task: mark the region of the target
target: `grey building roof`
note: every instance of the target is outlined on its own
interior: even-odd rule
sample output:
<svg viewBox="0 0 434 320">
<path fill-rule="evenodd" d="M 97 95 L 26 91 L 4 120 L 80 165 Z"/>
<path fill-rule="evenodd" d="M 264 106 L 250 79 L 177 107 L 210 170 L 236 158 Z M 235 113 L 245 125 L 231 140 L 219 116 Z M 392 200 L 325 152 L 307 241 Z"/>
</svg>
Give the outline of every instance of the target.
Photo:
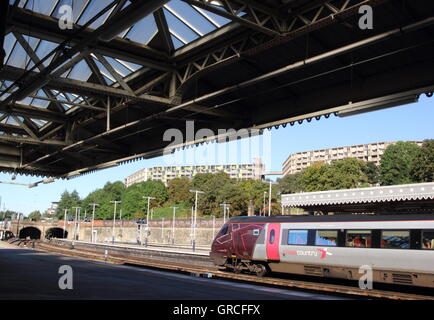
<svg viewBox="0 0 434 320">
<path fill-rule="evenodd" d="M 326 191 L 291 194 L 282 195 L 282 204 L 286 207 L 297 207 L 329 205 L 373 203 L 401 201 L 430 200 L 434 200 L 434 182 L 424 183 L 389 186 L 352 189 Z"/>
</svg>

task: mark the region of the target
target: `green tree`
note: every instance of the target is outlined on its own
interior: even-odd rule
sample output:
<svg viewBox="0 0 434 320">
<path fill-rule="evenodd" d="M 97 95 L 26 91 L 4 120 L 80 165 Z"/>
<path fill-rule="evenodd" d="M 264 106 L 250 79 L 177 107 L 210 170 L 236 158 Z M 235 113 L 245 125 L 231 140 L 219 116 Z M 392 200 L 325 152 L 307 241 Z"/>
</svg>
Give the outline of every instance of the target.
<svg viewBox="0 0 434 320">
<path fill-rule="evenodd" d="M 122 198 L 123 217 L 127 218 L 140 217 L 146 216 L 148 200 L 143 198 L 144 196 L 155 197 L 150 202 L 150 208 L 162 206 L 169 198 L 165 185 L 160 181 L 148 181 L 140 183 L 134 184 L 127 188 Z"/>
<path fill-rule="evenodd" d="M 324 184 L 324 178 L 327 170 L 329 166 L 323 162 L 316 162 L 311 165 L 303 170 L 301 175 L 299 181 L 304 192 L 310 192 L 327 190 L 327 188 Z"/>
<path fill-rule="evenodd" d="M 198 195 L 198 210 L 205 215 L 213 215 L 219 217 L 223 215 L 220 204 L 224 202 L 229 202 L 230 191 L 237 192 L 232 186 L 236 183 L 236 180 L 230 179 L 229 175 L 223 172 L 220 172 L 215 174 L 207 173 L 195 175 L 192 182 L 192 188 L 206 193 Z M 194 203 L 195 194 L 191 192 L 191 203 Z"/>
<path fill-rule="evenodd" d="M 57 213 L 57 218 L 62 219 L 64 218 L 64 210 L 67 209 L 69 210 L 69 215 L 72 215 L 72 207 L 80 207 L 81 205 L 81 201 L 78 193 L 75 189 L 74 191 L 70 193 L 66 190 L 62 193 L 59 203 Z"/>
<path fill-rule="evenodd" d="M 368 182 L 368 178 L 366 174 L 367 168 L 367 164 L 363 161 L 358 159 L 352 158 L 346 158 L 340 160 L 332 161 L 328 168 L 326 175 L 326 185 L 329 190 L 346 189 L 357 188 L 364 184 Z"/>
<path fill-rule="evenodd" d="M 411 173 L 410 171 L 411 176 L 415 182 L 434 182 L 434 139 L 430 139 L 424 141 L 422 146 L 415 155 L 415 159 L 411 168 Z"/>
<path fill-rule="evenodd" d="M 28 219 L 32 221 L 39 221 L 41 219 L 42 215 L 40 211 L 38 210 L 36 210 L 32 212 L 28 215 Z"/>
<path fill-rule="evenodd" d="M 299 173 L 289 174 L 284 176 L 283 178 L 277 179 L 278 185 L 279 185 L 279 189 L 282 194 L 286 194 L 297 193 L 303 191 L 302 188 L 300 180 L 302 174 L 301 172 Z"/>
<path fill-rule="evenodd" d="M 379 169 L 377 165 L 373 162 L 367 162 L 366 165 L 366 167 L 364 171 L 367 177 L 369 185 L 375 185 L 378 183 L 379 177 Z"/>
<path fill-rule="evenodd" d="M 346 158 L 341 160 L 332 161 L 331 164 L 326 164 L 322 162 L 315 163 L 312 165 L 304 169 L 300 177 L 300 182 L 302 190 L 308 192 L 344 189 L 356 188 L 362 186 L 368 182 L 366 163 L 361 160 L 350 158 Z"/>
<path fill-rule="evenodd" d="M 99 205 L 95 211 L 95 219 L 103 219 L 101 220 L 113 219 L 114 208 L 114 204 L 110 203 L 110 201 L 121 201 L 125 190 L 125 186 L 121 181 L 112 182 L 107 182 L 102 189 L 98 189 L 92 192 L 82 201 L 81 210 L 81 216 L 83 217 L 85 212 L 87 211 L 87 216 L 91 216 L 92 212 L 92 208 L 91 203 L 96 203 Z M 123 204 L 119 204 L 121 205 L 117 205 L 117 215 L 118 217 Z M 124 218 L 124 211 L 121 212 Z"/>
<path fill-rule="evenodd" d="M 191 198 L 191 194 L 189 191 L 191 188 L 191 181 L 189 178 L 185 177 L 180 177 L 182 178 L 177 178 L 173 179 L 168 182 L 167 192 L 169 197 L 169 200 L 174 203 L 190 202 Z"/>
<path fill-rule="evenodd" d="M 393 185 L 413 183 L 416 182 L 411 173 L 417 155 L 420 149 L 420 147 L 414 143 L 410 142 L 404 142 L 400 141 L 395 144 L 389 145 L 382 156 L 379 171 L 379 181 L 381 185 Z"/>
</svg>

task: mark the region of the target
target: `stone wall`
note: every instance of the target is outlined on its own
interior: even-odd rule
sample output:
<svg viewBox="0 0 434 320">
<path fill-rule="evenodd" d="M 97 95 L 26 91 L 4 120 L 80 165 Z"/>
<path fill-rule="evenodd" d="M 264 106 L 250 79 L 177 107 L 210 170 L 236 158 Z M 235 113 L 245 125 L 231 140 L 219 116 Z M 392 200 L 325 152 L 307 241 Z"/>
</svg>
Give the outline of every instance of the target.
<svg viewBox="0 0 434 320">
<path fill-rule="evenodd" d="M 134 221 L 117 221 L 115 224 L 115 242 L 137 243 L 140 237 L 144 243 L 146 236 L 146 225 L 139 225 Z M 213 220 L 205 219 L 198 219 L 196 231 L 196 246 L 210 246 L 213 239 L 223 225 L 223 219 L 216 219 L 213 224 Z M 148 243 L 172 244 L 172 220 L 149 220 L 149 226 Z M 190 219 L 180 219 L 175 221 L 175 231 L 174 244 L 179 245 L 191 245 L 193 236 L 193 232 Z M 105 221 L 99 220 L 94 222 L 94 230 L 97 242 L 112 242 L 113 221 Z M 51 228 L 64 228 L 64 221 L 60 221 L 56 223 L 26 222 L 20 223 L 19 228 L 20 230 L 26 227 L 33 227 L 38 228 L 41 232 L 41 237 L 44 238 L 47 231 Z M 77 231 L 79 236 L 77 240 L 87 241 L 91 241 L 91 233 L 92 228 L 90 222 L 81 222 Z M 71 221 L 66 223 L 67 239 L 74 239 L 75 223 Z M 13 222 L 10 228 L 14 233 L 18 232 L 18 225 Z"/>
</svg>

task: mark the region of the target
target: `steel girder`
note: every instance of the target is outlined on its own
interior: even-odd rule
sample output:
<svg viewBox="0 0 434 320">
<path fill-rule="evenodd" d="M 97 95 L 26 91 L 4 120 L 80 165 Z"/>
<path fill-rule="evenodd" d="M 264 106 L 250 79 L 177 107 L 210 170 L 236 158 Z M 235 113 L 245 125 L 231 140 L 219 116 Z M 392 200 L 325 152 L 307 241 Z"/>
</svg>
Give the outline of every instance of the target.
<svg viewBox="0 0 434 320">
<path fill-rule="evenodd" d="M 350 16 L 355 15 L 361 5 L 367 4 L 373 6 L 386 2 L 388 0 L 356 0 L 336 1 L 324 1 L 318 4 L 310 5 L 295 12 L 291 12 L 290 18 L 288 18 L 285 29 L 277 35 L 270 37 L 263 33 L 249 33 L 239 35 L 230 40 L 216 46 L 202 50 L 200 54 L 184 58 L 189 55 L 189 49 L 176 56 L 179 66 L 176 72 L 177 95 L 181 96 L 189 82 L 202 74 L 234 62 L 240 59 L 244 56 L 253 56 L 260 52 L 290 41 L 295 38 L 332 24 L 339 23 Z M 205 47 L 208 43 L 203 39 L 201 45 Z M 204 0 L 207 6 L 211 6 L 207 0 Z M 196 50 L 192 46 L 190 50 Z"/>
<path fill-rule="evenodd" d="M 182 0 L 195 6 L 198 11 L 205 9 L 234 21 L 176 50 L 170 40 L 170 32 L 162 8 L 166 1 L 162 1 L 153 12 L 163 46 L 158 49 L 117 38 L 107 42 L 101 41 L 89 30 L 62 33 L 57 26 L 57 20 L 43 15 L 17 8 L 8 26 L 34 63 L 38 64 L 38 58 L 21 35 L 30 35 L 60 44 L 67 38 L 69 42 L 66 50 L 74 49 L 78 57 L 64 56 L 64 64 L 57 62 L 60 69 L 40 67 L 38 72 L 27 72 L 28 80 L 20 83 L 20 90 L 40 79 L 42 85 L 34 88 L 42 88 L 48 97 L 42 97 L 34 93 L 27 96 L 51 102 L 47 109 L 18 104 L 12 99 L 0 105 L 1 117 L 12 116 L 18 125 L 0 124 L 0 131 L 7 133 L 0 136 L 0 141 L 12 145 L 29 146 L 23 168 L 30 170 L 41 163 L 63 161 L 68 152 L 81 153 L 86 162 L 101 162 L 91 152 L 99 148 L 104 152 L 111 150 L 120 155 L 128 155 L 128 146 L 124 149 L 113 143 L 112 137 L 124 132 L 126 136 L 159 127 L 153 123 L 156 119 L 181 120 L 189 119 L 186 115 L 170 117 L 163 112 L 182 103 L 184 94 L 192 80 L 201 77 L 246 57 L 250 57 L 309 33 L 343 21 L 357 12 L 360 5 L 367 4 L 374 6 L 388 0 L 345 0 L 311 1 L 288 12 L 251 0 L 222 0 L 220 9 L 203 0 Z M 94 134 L 88 127 L 110 114 L 139 105 L 139 116 L 121 126 L 105 132 L 96 127 Z M 230 120 L 241 119 L 241 115 L 222 110 L 207 109 L 195 103 L 182 108 L 195 114 Z M 84 60 L 92 71 L 92 80 L 87 82 L 59 77 L 61 73 L 73 67 Z M 106 56 L 140 64 L 145 67 L 123 78 L 108 62 Z M 6 65 L 0 72 L 0 79 L 15 81 L 22 78 L 27 71 Z M 108 86 L 95 61 L 101 62 L 116 81 L 114 85 Z M 58 100 L 59 94 L 78 94 L 83 102 Z M 32 119 L 41 119 L 49 122 L 39 129 L 32 124 Z M 112 97 L 112 106 L 107 110 L 107 96 Z M 78 138 L 76 133 L 81 130 L 87 134 Z M 65 53 L 58 51 L 54 61 Z M 72 108 L 66 111 L 62 104 L 68 104 Z M 118 9 L 122 2 L 116 4 Z"/>
</svg>

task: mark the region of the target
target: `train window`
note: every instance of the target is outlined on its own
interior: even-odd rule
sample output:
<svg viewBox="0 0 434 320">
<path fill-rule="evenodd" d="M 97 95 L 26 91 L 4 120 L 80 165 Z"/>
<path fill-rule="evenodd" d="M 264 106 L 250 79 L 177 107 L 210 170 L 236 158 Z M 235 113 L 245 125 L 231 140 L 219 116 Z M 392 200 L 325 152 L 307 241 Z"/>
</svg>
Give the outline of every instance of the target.
<svg viewBox="0 0 434 320">
<path fill-rule="evenodd" d="M 328 246 L 335 246 L 337 245 L 337 241 L 338 231 L 336 230 L 317 230 L 316 235 L 315 241 L 315 245 Z"/>
<path fill-rule="evenodd" d="M 226 235 L 228 231 L 228 224 L 226 224 L 226 226 L 225 224 L 221 230 L 221 235 Z"/>
<path fill-rule="evenodd" d="M 434 249 L 434 230 L 429 230 L 431 231 L 423 231 L 422 236 L 422 249 Z"/>
<path fill-rule="evenodd" d="M 275 239 L 275 231 L 273 228 L 270 232 L 269 241 L 270 244 L 273 244 Z"/>
<path fill-rule="evenodd" d="M 410 248 L 410 232 L 408 231 L 393 231 L 390 230 L 386 231 L 382 231 L 381 246 L 383 248 L 397 248 L 406 249 Z"/>
<path fill-rule="evenodd" d="M 308 230 L 289 230 L 288 235 L 288 245 L 307 245 L 308 235 Z"/>
<path fill-rule="evenodd" d="M 372 238 L 371 231 L 367 230 L 347 230 L 346 237 L 346 244 L 344 244 L 348 247 L 371 247 L 371 242 Z"/>
</svg>

